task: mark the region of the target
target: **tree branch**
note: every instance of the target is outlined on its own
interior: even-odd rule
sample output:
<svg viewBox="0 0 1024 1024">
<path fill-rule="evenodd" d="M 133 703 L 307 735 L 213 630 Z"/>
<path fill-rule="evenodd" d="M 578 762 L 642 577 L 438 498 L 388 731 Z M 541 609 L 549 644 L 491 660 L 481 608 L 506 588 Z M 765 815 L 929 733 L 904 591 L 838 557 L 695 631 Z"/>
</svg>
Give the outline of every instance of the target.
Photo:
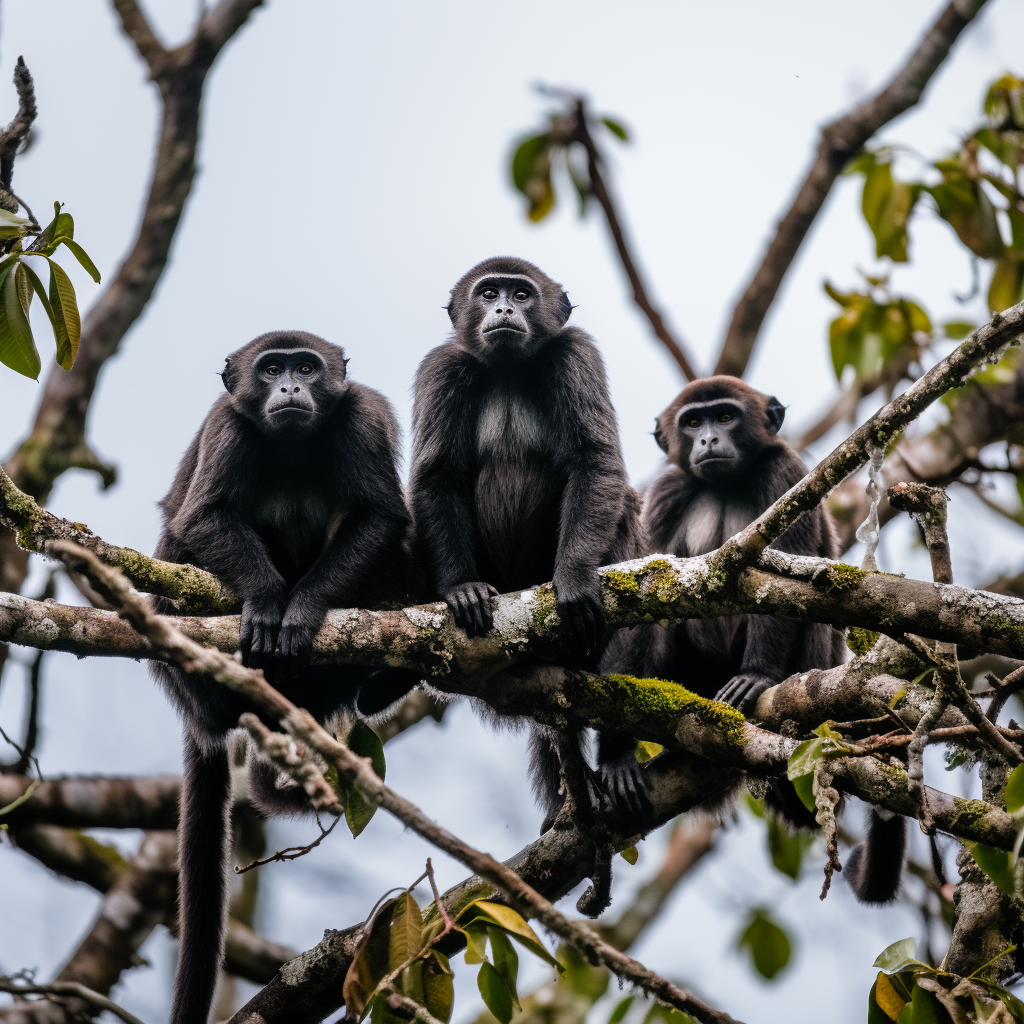
<svg viewBox="0 0 1024 1024">
<path fill-rule="evenodd" d="M 902 68 L 881 92 L 824 129 L 816 156 L 791 206 L 782 219 L 762 261 L 736 307 L 714 373 L 743 376 L 761 327 L 786 274 L 838 175 L 851 157 L 880 129 L 919 101 L 927 84 L 943 62 L 959 35 L 981 9 L 986 0 L 952 0 Z"/>
<path fill-rule="evenodd" d="M 167 51 L 152 29 L 145 15 L 135 0 L 112 0 L 114 10 L 120 19 L 123 30 L 134 45 L 138 53 L 150 68 L 152 77 L 155 78 L 162 68 L 167 55 Z"/>
<path fill-rule="evenodd" d="M 990 322 L 974 331 L 949 355 L 926 372 L 904 392 L 870 418 L 806 476 L 747 527 L 719 549 L 719 560 L 723 565 L 733 561 L 749 562 L 781 535 L 807 511 L 816 507 L 829 492 L 868 461 L 871 451 L 885 448 L 934 401 L 950 390 L 962 386 L 982 364 L 997 362 L 1006 347 L 1016 342 L 1024 331 L 1024 301 L 1001 313 L 995 314 Z"/>
</svg>

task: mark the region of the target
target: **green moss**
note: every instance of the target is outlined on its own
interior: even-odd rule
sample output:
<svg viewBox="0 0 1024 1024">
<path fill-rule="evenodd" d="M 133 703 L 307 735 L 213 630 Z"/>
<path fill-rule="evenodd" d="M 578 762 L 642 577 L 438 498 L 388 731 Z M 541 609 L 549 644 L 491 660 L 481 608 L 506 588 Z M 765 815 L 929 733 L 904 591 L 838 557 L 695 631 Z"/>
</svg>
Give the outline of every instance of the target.
<svg viewBox="0 0 1024 1024">
<path fill-rule="evenodd" d="M 849 590 L 857 588 L 869 574 L 865 570 L 843 563 L 836 563 L 829 565 L 815 577 L 815 582 L 823 581 L 830 588 L 836 590 Z"/>
<path fill-rule="evenodd" d="M 637 580 L 634 574 L 612 569 L 603 572 L 603 579 L 611 585 L 615 590 L 631 593 L 638 593 L 640 588 Z"/>
<path fill-rule="evenodd" d="M 983 801 L 965 799 L 954 797 L 954 808 L 950 818 L 949 831 L 955 835 L 968 835 L 972 832 L 976 832 L 984 822 L 991 810 L 990 805 Z"/>
<path fill-rule="evenodd" d="M 847 647 L 856 655 L 863 655 L 872 649 L 880 636 L 878 632 L 850 625 L 845 631 L 845 639 Z"/>
<path fill-rule="evenodd" d="M 700 697 L 678 684 L 658 679 L 621 675 L 611 675 L 603 678 L 611 682 L 619 689 L 622 699 L 622 727 L 626 731 L 637 724 L 654 719 L 667 725 L 687 715 L 694 715 L 703 722 L 719 731 L 733 743 L 742 743 L 743 730 L 746 720 L 742 713 L 726 704 Z M 592 681 L 595 686 L 603 686 L 602 676 Z"/>
<path fill-rule="evenodd" d="M 553 586 L 545 585 L 538 588 L 535 593 L 535 606 L 532 616 L 534 624 L 540 626 L 545 624 L 547 619 L 556 612 L 556 596 Z"/>
</svg>

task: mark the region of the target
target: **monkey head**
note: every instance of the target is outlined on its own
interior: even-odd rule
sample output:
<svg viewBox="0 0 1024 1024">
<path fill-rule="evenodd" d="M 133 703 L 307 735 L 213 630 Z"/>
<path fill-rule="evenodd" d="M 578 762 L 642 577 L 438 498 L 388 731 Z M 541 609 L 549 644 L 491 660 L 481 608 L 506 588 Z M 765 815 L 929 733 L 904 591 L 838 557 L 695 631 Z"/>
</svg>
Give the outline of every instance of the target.
<svg viewBox="0 0 1024 1024">
<path fill-rule="evenodd" d="M 783 422 L 785 409 L 775 397 L 765 395 L 734 377 L 721 375 L 694 381 L 686 387 L 656 420 L 655 438 L 672 463 L 702 481 L 709 483 L 725 483 L 737 479 L 767 446 L 782 443 L 775 438 Z"/>
<path fill-rule="evenodd" d="M 272 435 L 314 431 L 333 410 L 347 388 L 347 361 L 343 349 L 309 333 L 298 331 L 277 331 L 261 335 L 227 357 L 222 378 L 232 406 L 263 432 Z"/>
<path fill-rule="evenodd" d="M 478 264 L 462 277 L 452 290 L 448 310 L 459 342 L 482 359 L 521 358 L 539 350 L 550 337 L 559 333 L 568 320 L 572 307 L 563 289 L 535 266 L 524 260 L 512 257 L 492 257 Z"/>
</svg>

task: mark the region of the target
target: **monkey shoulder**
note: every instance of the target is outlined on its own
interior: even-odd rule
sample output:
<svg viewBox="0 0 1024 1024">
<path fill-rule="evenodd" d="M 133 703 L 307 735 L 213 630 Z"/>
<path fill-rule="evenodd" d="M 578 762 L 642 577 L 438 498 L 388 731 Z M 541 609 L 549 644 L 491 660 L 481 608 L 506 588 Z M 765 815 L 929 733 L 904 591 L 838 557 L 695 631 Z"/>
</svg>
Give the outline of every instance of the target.
<svg viewBox="0 0 1024 1024">
<path fill-rule="evenodd" d="M 763 512 L 808 474 L 808 468 L 798 453 L 780 438 L 777 444 L 766 447 L 759 461 L 758 483 L 760 490 L 758 503 Z M 835 544 L 829 516 L 824 506 L 820 505 L 805 514 L 770 546 L 793 554 L 833 556 Z"/>
<path fill-rule="evenodd" d="M 658 551 L 666 550 L 671 545 L 683 516 L 699 489 L 694 483 L 692 476 L 674 465 L 669 465 L 665 470 L 646 490 L 643 497 L 642 526 L 650 544 Z"/>
<path fill-rule="evenodd" d="M 344 435 L 346 441 L 356 438 L 376 449 L 384 449 L 390 452 L 397 452 L 401 438 L 400 427 L 392 404 L 382 393 L 366 385 L 350 381 L 334 415 L 334 429 Z"/>
</svg>

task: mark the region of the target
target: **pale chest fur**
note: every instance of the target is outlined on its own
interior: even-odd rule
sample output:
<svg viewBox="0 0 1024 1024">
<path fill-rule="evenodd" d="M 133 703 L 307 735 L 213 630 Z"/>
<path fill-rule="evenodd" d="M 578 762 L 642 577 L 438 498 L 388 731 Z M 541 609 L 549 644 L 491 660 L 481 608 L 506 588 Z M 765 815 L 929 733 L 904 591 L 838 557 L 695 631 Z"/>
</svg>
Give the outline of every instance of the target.
<svg viewBox="0 0 1024 1024">
<path fill-rule="evenodd" d="M 494 389 L 487 392 L 482 399 L 477 418 L 476 429 L 476 446 L 478 455 L 486 457 L 500 453 L 506 457 L 525 458 L 542 453 L 546 447 L 544 426 L 540 412 L 531 400 L 514 390 Z"/>
<path fill-rule="evenodd" d="M 732 495 L 727 497 L 712 491 L 702 491 L 688 504 L 673 538 L 673 553 L 685 557 L 700 555 L 717 549 L 726 540 L 751 523 L 760 512 L 751 504 L 739 501 Z"/>
</svg>

